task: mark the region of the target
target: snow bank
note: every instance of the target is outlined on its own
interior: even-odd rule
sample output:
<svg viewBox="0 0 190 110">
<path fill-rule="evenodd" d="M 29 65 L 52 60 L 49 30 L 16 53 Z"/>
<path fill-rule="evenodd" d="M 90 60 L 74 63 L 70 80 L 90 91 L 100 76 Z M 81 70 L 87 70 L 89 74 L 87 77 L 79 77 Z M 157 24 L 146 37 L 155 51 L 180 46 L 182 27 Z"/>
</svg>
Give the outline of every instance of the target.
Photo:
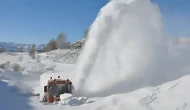
<svg viewBox="0 0 190 110">
<path fill-rule="evenodd" d="M 15 94 L 25 96 L 33 96 L 37 94 L 39 92 L 35 91 L 35 88 L 39 86 L 38 78 L 34 75 L 25 75 L 19 72 L 16 72 L 8 70 L 2 70 L 4 71 L 0 71 L 0 80 L 6 81 L 8 85 L 8 86 L 12 86 L 18 89 L 16 90 L 18 91 L 15 91 L 14 90 Z"/>
<path fill-rule="evenodd" d="M 0 108 L 2 110 L 30 110 L 32 107 L 27 103 L 29 102 L 27 98 L 26 97 L 22 97 L 16 96 L 18 95 L 14 92 L 17 91 L 15 87 L 8 86 L 7 83 L 0 81 L 0 88 L 1 86 L 0 95 L 1 93 Z"/>
<path fill-rule="evenodd" d="M 190 107 L 190 96 L 189 94 L 190 90 L 188 87 L 190 83 L 190 76 L 188 75 L 189 76 L 185 76 L 177 80 L 166 83 L 161 85 L 157 87 L 149 87 L 137 90 L 129 93 L 113 95 L 110 96 L 102 99 L 101 100 L 90 105 L 92 107 L 96 110 L 101 110 L 99 109 L 106 110 L 152 110 L 188 110 Z"/>
<path fill-rule="evenodd" d="M 66 94 L 61 94 L 60 97 L 61 100 L 66 100 L 73 97 L 73 95 L 71 94 L 64 93 Z"/>
<path fill-rule="evenodd" d="M 189 71 L 189 67 L 190 61 L 188 57 L 190 54 L 186 49 L 175 49 L 169 50 L 168 42 L 163 30 L 163 26 L 161 18 L 161 14 L 159 8 L 149 0 L 112 0 L 105 6 L 101 10 L 91 27 L 87 41 L 81 54 L 79 58 L 78 65 L 76 73 L 75 87 L 77 90 L 76 94 L 81 94 L 87 96 L 106 96 L 115 93 L 121 93 L 131 91 L 146 86 L 153 86 L 161 84 L 166 81 L 174 80 L 185 75 Z"/>
<path fill-rule="evenodd" d="M 0 64 L 6 63 L 6 62 L 11 60 L 12 61 L 16 60 L 16 59 L 15 55 L 10 54 L 6 53 L 1 53 L 0 56 L 1 60 Z"/>
<path fill-rule="evenodd" d="M 60 100 L 61 98 L 60 105 L 64 105 L 77 106 L 83 104 L 91 102 L 85 97 L 73 97 L 72 94 L 64 94 L 60 95 Z"/>
<path fill-rule="evenodd" d="M 51 61 L 58 62 L 68 64 L 75 64 L 76 63 L 81 50 L 79 49 L 73 50 L 69 49 L 65 49 L 61 50 L 59 49 L 57 50 L 51 51 L 47 53 L 47 55 L 48 59 L 53 60 Z"/>
</svg>

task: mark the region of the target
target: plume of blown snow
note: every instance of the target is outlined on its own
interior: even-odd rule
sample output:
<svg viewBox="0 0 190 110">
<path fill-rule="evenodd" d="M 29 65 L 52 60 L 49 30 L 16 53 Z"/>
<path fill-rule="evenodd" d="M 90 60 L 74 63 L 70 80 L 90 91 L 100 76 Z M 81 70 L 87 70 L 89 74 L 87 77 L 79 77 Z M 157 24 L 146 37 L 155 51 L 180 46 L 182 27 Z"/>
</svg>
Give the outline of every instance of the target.
<svg viewBox="0 0 190 110">
<path fill-rule="evenodd" d="M 130 91 L 145 86 L 150 86 L 162 83 L 168 80 L 172 80 L 180 76 L 178 73 L 181 72 L 185 64 L 181 62 L 179 64 L 175 64 L 179 61 L 182 61 L 182 57 L 177 56 L 178 60 L 174 60 L 175 55 L 169 51 L 168 46 L 167 38 L 164 33 L 164 27 L 162 23 L 161 14 L 159 9 L 157 5 L 150 2 L 150 0 L 111 0 L 107 5 L 103 7 L 92 25 L 89 34 L 88 39 L 79 58 L 76 73 L 77 71 L 75 83 L 76 94 L 84 95 L 89 96 L 96 96 L 109 95 L 114 93 L 118 93 Z"/>
</svg>

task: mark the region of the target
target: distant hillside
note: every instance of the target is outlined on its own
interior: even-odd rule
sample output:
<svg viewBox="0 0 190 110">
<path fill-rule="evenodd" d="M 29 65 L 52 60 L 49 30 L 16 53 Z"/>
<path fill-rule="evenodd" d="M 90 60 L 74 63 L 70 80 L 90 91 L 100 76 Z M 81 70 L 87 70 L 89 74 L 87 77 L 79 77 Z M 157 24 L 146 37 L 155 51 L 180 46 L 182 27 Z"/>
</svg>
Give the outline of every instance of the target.
<svg viewBox="0 0 190 110">
<path fill-rule="evenodd" d="M 28 44 L 20 43 L 22 44 L 10 42 L 0 42 L 0 48 L 5 48 L 8 50 L 6 51 L 13 52 L 17 52 L 20 47 L 23 47 L 23 51 L 26 52 L 27 52 L 30 47 L 31 49 L 32 44 Z M 36 44 L 36 49 L 40 49 L 40 50 L 44 48 L 46 44 Z"/>
<path fill-rule="evenodd" d="M 23 51 L 25 52 L 29 52 L 28 51 L 32 46 L 32 44 L 19 43 L 7 42 L 0 42 L 0 50 L 2 48 L 6 48 L 8 52 L 19 52 L 17 51 L 21 48 L 19 47 L 23 47 Z M 71 43 L 71 49 L 79 49 L 83 47 L 85 40 L 83 39 L 81 40 L 79 40 L 75 42 Z M 45 48 L 46 44 L 36 44 L 36 48 L 37 50 L 41 50 Z"/>
<path fill-rule="evenodd" d="M 5 48 L 10 52 L 17 52 L 18 50 L 21 46 L 23 47 L 23 51 L 26 52 L 30 49 L 28 48 L 31 48 L 32 44 L 17 43 L 9 42 L 0 42 L 0 48 Z M 171 38 L 172 42 L 172 43 L 180 45 L 186 45 L 190 46 L 190 38 L 186 37 L 179 37 L 177 38 Z M 81 49 L 83 47 L 86 40 L 84 39 L 80 40 L 79 40 L 75 42 L 71 43 L 71 49 Z M 36 49 L 40 50 L 45 49 L 43 48 L 47 45 L 45 44 L 36 44 Z"/>
</svg>

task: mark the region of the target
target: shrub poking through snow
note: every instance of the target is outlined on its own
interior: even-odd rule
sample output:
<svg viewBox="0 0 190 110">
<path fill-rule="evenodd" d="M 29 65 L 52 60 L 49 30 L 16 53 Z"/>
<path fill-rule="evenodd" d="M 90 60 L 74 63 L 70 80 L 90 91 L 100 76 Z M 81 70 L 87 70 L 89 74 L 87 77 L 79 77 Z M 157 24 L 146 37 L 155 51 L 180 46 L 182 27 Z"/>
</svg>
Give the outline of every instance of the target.
<svg viewBox="0 0 190 110">
<path fill-rule="evenodd" d="M 37 63 L 41 63 L 40 58 L 40 56 L 38 54 L 36 57 L 36 61 Z"/>
<path fill-rule="evenodd" d="M 13 71 L 17 72 L 22 71 L 25 69 L 23 68 L 19 65 L 20 64 L 15 63 L 12 65 L 12 67 Z"/>
<path fill-rule="evenodd" d="M 9 68 L 10 62 L 10 61 L 5 62 L 7 63 L 0 64 L 0 68 L 5 69 Z"/>
<path fill-rule="evenodd" d="M 29 55 L 33 58 L 31 59 L 35 59 L 35 55 L 36 49 L 35 50 L 36 46 L 37 45 L 33 44 L 31 50 L 29 51 Z"/>
</svg>

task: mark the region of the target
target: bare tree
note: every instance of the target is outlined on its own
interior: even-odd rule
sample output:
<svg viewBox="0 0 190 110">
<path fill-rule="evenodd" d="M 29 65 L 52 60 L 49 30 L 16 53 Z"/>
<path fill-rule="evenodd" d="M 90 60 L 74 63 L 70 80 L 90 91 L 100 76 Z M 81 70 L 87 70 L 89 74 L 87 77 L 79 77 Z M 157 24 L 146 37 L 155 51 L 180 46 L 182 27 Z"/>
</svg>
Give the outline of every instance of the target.
<svg viewBox="0 0 190 110">
<path fill-rule="evenodd" d="M 34 59 L 35 59 L 36 45 L 36 44 L 32 44 L 32 47 L 30 51 L 29 52 L 30 56 Z"/>
<path fill-rule="evenodd" d="M 18 47 L 18 52 L 23 52 L 23 46 L 19 46 L 21 47 Z"/>
<path fill-rule="evenodd" d="M 62 49 L 66 49 L 70 48 L 70 43 L 67 39 L 67 36 L 65 34 L 61 33 L 60 33 L 57 38 L 56 40 L 57 46 L 57 48 Z"/>
<path fill-rule="evenodd" d="M 57 49 L 57 45 L 55 40 L 53 39 L 49 41 L 49 42 L 44 49 L 45 52 L 47 52 Z"/>
<path fill-rule="evenodd" d="M 5 62 L 7 63 L 0 64 L 0 68 L 6 69 L 9 68 L 10 64 L 10 61 Z"/>
<path fill-rule="evenodd" d="M 0 52 L 7 52 L 7 48 L 3 47 L 4 48 L 0 48 Z"/>
<path fill-rule="evenodd" d="M 23 69 L 19 64 L 15 63 L 12 65 L 12 67 L 13 71 L 17 72 L 22 71 L 24 71 L 24 67 Z"/>
<path fill-rule="evenodd" d="M 28 44 L 28 52 L 30 52 L 31 48 L 30 44 L 29 46 Z"/>
<path fill-rule="evenodd" d="M 89 30 L 89 28 L 85 30 L 84 33 L 84 38 L 86 39 L 88 36 L 90 28 Z"/>
</svg>

